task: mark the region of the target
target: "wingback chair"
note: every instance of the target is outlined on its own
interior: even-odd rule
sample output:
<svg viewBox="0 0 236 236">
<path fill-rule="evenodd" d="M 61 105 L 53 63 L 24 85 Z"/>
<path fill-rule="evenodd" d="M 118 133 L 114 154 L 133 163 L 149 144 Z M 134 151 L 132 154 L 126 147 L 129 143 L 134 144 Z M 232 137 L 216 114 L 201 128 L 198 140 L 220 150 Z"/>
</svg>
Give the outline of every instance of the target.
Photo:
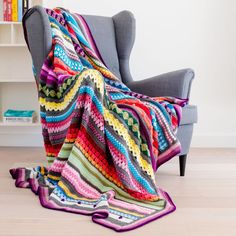
<svg viewBox="0 0 236 236">
<path fill-rule="evenodd" d="M 97 16 L 87 15 L 83 15 L 90 28 L 92 34 L 102 57 L 105 63 L 111 71 L 127 85 L 131 90 L 150 96 L 174 96 L 180 98 L 189 98 L 191 85 L 195 73 L 190 69 L 184 69 L 156 76 L 146 79 L 140 81 L 136 81 L 132 78 L 129 67 L 129 61 L 130 55 L 135 39 L 135 19 L 132 13 L 128 11 L 123 11 L 111 17 Z M 39 6 L 35 6 L 26 13 L 23 19 L 24 33 L 27 44 L 30 51 L 35 68 L 36 75 L 36 79 L 38 79 L 42 65 L 51 48 L 52 41 L 51 36 L 51 30 L 47 14 L 43 8 Z M 184 176 L 187 155 L 189 151 L 193 129 L 193 124 L 197 122 L 197 107 L 192 105 L 188 105 L 183 108 L 183 115 L 177 135 L 181 143 L 182 149 L 181 153 L 179 155 L 180 175 Z"/>
</svg>

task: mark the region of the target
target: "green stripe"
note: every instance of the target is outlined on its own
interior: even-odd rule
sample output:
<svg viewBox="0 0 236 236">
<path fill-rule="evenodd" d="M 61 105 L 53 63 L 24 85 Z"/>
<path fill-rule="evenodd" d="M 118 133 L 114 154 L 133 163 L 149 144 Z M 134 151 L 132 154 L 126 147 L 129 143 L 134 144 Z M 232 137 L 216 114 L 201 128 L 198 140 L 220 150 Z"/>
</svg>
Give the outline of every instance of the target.
<svg viewBox="0 0 236 236">
<path fill-rule="evenodd" d="M 116 194 L 115 197 L 120 200 L 138 205 L 144 207 L 145 207 L 156 210 L 162 210 L 165 206 L 165 200 L 159 200 L 154 202 L 150 202 L 140 201 L 134 198 L 133 198 L 126 192 L 121 189 L 112 182 L 105 178 L 88 160 L 78 148 L 78 147 L 74 146 L 71 155 L 69 159 L 70 162 L 79 168 L 79 169 L 81 173 L 84 177 L 86 179 L 98 188 L 102 192 L 106 192 L 110 190 L 115 190 Z"/>
<path fill-rule="evenodd" d="M 58 155 L 58 157 L 67 159 L 69 156 L 73 147 L 74 143 L 64 143 Z"/>
</svg>

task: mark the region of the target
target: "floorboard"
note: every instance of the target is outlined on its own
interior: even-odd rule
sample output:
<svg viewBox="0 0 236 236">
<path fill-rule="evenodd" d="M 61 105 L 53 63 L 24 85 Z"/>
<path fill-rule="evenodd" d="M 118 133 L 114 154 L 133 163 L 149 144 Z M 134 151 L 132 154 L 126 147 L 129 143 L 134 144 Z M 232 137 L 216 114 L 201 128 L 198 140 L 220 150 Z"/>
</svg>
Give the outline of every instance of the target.
<svg viewBox="0 0 236 236">
<path fill-rule="evenodd" d="M 173 159 L 159 169 L 157 176 L 157 184 L 168 192 L 177 206 L 177 210 L 173 213 L 136 230 L 121 234 L 124 235 L 137 235 L 199 236 L 201 235 L 206 236 L 236 236 L 236 149 L 191 149 L 190 153 L 187 160 L 186 177 L 179 177 L 178 158 Z M 45 209 L 40 204 L 36 196 L 30 190 L 16 188 L 13 181 L 10 176 L 8 170 L 13 167 L 24 166 L 31 166 L 36 165 L 45 161 L 43 148 L 4 148 L 0 148 L 0 236 L 11 236 L 15 235 L 20 236 L 56 235 L 61 236 L 112 236 L 118 233 L 93 223 L 90 217 Z"/>
</svg>

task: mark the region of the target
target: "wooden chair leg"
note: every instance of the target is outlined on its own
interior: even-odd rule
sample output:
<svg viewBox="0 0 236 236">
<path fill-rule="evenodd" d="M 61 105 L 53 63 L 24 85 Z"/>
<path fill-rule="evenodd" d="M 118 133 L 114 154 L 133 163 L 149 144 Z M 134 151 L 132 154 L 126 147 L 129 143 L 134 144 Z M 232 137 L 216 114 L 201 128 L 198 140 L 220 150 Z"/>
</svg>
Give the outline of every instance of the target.
<svg viewBox="0 0 236 236">
<path fill-rule="evenodd" d="M 180 172 L 180 176 L 184 176 L 185 175 L 185 171 L 186 163 L 187 155 L 183 155 L 179 156 L 179 164 Z"/>
</svg>

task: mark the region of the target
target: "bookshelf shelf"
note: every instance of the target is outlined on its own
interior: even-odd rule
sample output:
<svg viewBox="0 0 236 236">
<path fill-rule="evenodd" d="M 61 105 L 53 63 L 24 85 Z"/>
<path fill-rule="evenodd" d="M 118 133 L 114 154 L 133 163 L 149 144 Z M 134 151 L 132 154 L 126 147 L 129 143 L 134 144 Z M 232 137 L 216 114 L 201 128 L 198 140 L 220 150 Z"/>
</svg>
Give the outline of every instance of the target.
<svg viewBox="0 0 236 236">
<path fill-rule="evenodd" d="M 3 83 L 19 83 L 17 82 L 26 83 L 35 83 L 35 79 L 32 77 L 26 78 L 28 77 L 7 77 L 9 78 L 5 77 L 0 77 L 0 84 Z"/>
<path fill-rule="evenodd" d="M 0 44 L 0 47 L 26 47 L 26 44 L 22 44 L 24 43 L 20 44 L 7 43 L 9 44 L 5 43 L 7 44 Z"/>
<path fill-rule="evenodd" d="M 26 127 L 40 127 L 41 125 L 42 124 L 38 122 L 34 123 L 22 123 L 18 122 L 10 123 L 2 122 L 1 120 L 0 125 L 0 126 L 9 127 L 19 127 L 17 126 L 23 127 L 21 126 Z"/>
<path fill-rule="evenodd" d="M 20 25 L 23 23 L 18 21 L 17 22 L 13 21 L 0 21 L 1 26 L 2 24 L 5 25 Z"/>
</svg>

